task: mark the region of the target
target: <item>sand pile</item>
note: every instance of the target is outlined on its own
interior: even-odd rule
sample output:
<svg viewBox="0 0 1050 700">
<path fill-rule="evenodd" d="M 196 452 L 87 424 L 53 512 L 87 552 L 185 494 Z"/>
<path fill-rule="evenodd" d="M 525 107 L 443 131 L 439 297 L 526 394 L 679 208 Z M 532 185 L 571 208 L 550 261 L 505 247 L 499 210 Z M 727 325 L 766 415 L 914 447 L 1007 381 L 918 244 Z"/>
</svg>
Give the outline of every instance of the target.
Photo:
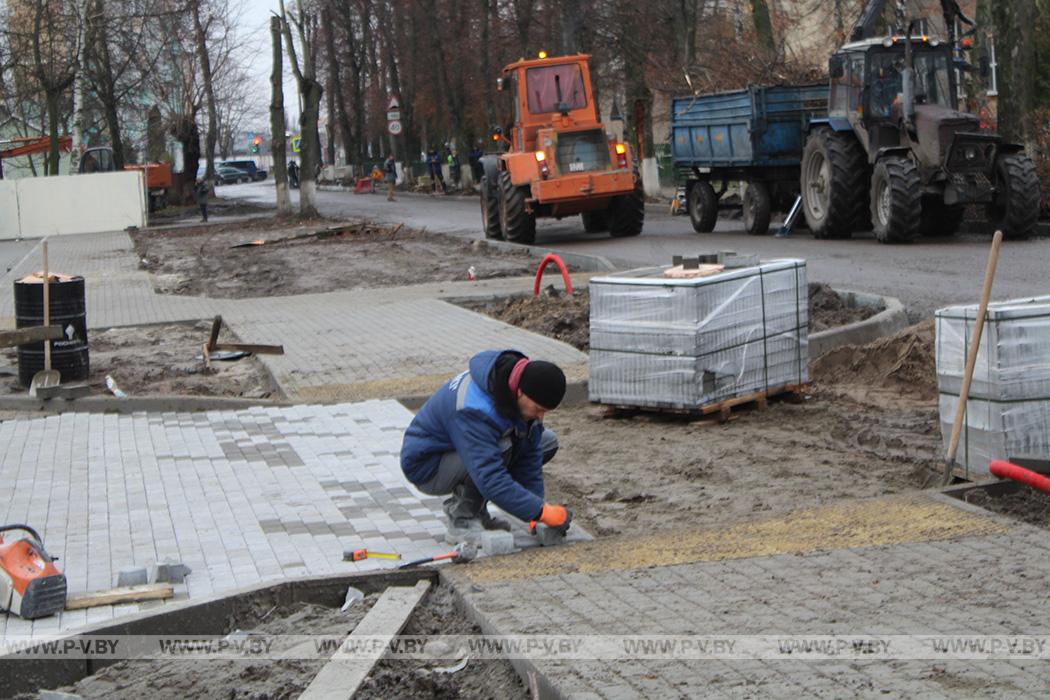
<svg viewBox="0 0 1050 700">
<path fill-rule="evenodd" d="M 936 400 L 937 392 L 934 346 L 935 339 L 934 322 L 930 319 L 863 346 L 845 346 L 831 351 L 811 363 L 811 375 L 814 381 L 824 384 L 858 385 L 895 390 L 917 399 Z"/>
</svg>

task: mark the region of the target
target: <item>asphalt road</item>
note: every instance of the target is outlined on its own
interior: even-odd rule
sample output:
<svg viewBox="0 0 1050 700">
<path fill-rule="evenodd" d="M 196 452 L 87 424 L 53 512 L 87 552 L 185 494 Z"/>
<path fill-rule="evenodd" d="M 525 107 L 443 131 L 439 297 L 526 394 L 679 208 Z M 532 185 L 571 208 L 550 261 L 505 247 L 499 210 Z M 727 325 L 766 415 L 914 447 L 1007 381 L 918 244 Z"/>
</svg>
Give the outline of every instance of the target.
<svg viewBox="0 0 1050 700">
<path fill-rule="evenodd" d="M 579 218 L 539 221 L 536 245 L 557 250 L 605 256 L 620 266 L 641 266 L 670 263 L 673 255 L 693 255 L 728 250 L 769 258 L 790 257 L 806 259 L 810 281 L 826 282 L 835 288 L 878 293 L 900 298 L 915 319 L 929 314 L 936 308 L 957 303 L 978 303 L 989 249 L 990 236 L 972 235 L 900 245 L 881 245 L 868 234 L 858 234 L 858 239 L 842 241 L 815 240 L 806 230 L 786 239 L 746 235 L 739 220 L 721 219 L 714 233 L 696 234 L 685 216 L 671 216 L 662 205 L 648 205 L 644 232 L 636 238 L 612 239 L 606 234 L 584 234 Z M 482 238 L 479 203 L 476 196 L 436 196 L 399 193 L 397 201 L 390 204 L 383 195 L 355 195 L 349 192 L 319 191 L 319 210 L 326 216 L 370 219 L 379 223 L 394 223 L 472 238 Z M 995 300 L 1050 294 L 1050 238 L 1003 243 L 993 294 Z M 220 195 L 273 205 L 275 197 L 272 181 L 223 187 Z M 298 192 L 293 192 L 293 201 L 297 203 Z"/>
</svg>

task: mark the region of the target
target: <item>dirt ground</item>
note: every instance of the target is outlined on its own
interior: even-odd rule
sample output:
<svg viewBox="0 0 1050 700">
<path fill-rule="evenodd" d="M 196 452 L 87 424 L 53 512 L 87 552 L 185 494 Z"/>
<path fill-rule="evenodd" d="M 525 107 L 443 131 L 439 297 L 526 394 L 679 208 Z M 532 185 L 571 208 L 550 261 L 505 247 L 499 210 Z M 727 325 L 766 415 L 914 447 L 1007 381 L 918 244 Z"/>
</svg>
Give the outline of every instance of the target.
<svg viewBox="0 0 1050 700">
<path fill-rule="evenodd" d="M 394 660 L 387 659 L 380 662 L 355 696 L 353 700 L 387 700 L 393 698 L 408 700 L 428 700 L 432 698 L 455 698 L 465 700 L 528 698 L 529 693 L 507 660 L 469 660 L 462 670 L 452 674 L 436 672 L 434 668 L 455 666 L 455 661 Z M 451 590 L 441 587 L 430 591 L 401 634 L 410 635 L 472 635 L 481 634 L 480 628 L 468 621 L 456 608 Z"/>
<path fill-rule="evenodd" d="M 113 328 L 88 332 L 90 373 L 86 383 L 91 387 L 91 395 L 110 395 L 105 378 L 111 376 L 121 391 L 130 396 L 172 395 L 257 398 L 277 398 L 278 394 L 265 368 L 257 358 L 250 356 L 234 361 L 215 361 L 209 370 L 199 358 L 211 328 L 211 320 L 190 324 L 170 324 Z M 0 363 L 8 366 L 9 373 L 0 378 L 0 393 L 11 395 L 27 394 L 17 378 L 17 352 L 15 348 L 0 350 Z M 219 342 L 235 342 L 239 341 L 225 326 L 220 333 Z"/>
<path fill-rule="evenodd" d="M 637 534 L 656 529 L 721 525 L 841 500 L 905 492 L 938 484 L 942 457 L 932 358 L 932 321 L 867 347 L 813 364 L 813 388 L 802 401 L 773 400 L 766 410 L 736 408 L 731 421 L 695 420 L 665 414 L 612 412 L 599 406 L 567 407 L 549 414 L 545 423 L 559 435 L 561 450 L 545 470 L 549 500 L 570 504 L 579 523 L 596 535 Z M 923 363 L 929 380 L 909 379 Z M 864 354 L 868 362 L 846 362 Z"/>
<path fill-rule="evenodd" d="M 182 700 L 284 700 L 298 697 L 326 662 L 301 659 L 273 660 L 170 660 L 121 661 L 62 690 L 89 699 L 137 700 L 142 697 L 175 698 Z M 354 700 L 457 698 L 468 700 L 484 700 L 488 698 L 528 698 L 528 693 L 508 661 L 502 660 L 470 660 L 460 672 L 448 674 L 433 670 L 454 665 L 454 660 L 387 660 L 378 663 Z M 276 611 L 249 631 L 274 635 L 320 635 L 345 636 L 353 630 L 380 595 L 373 594 L 347 611 L 300 603 Z M 402 633 L 406 635 L 477 635 L 481 631 L 456 610 L 452 591 L 442 587 L 430 591 L 415 611 Z"/>
<path fill-rule="evenodd" d="M 487 243 L 431 234 L 424 231 L 359 223 L 350 224 L 324 220 L 293 221 L 270 217 L 235 223 L 137 232 L 133 237 L 143 267 L 154 274 L 154 287 L 160 293 L 217 298 L 247 298 L 314 293 L 356 288 L 371 288 L 467 279 L 471 266 L 477 279 L 533 274 L 536 262 L 525 252 L 505 252 L 489 247 Z"/>
<path fill-rule="evenodd" d="M 992 496 L 982 490 L 973 490 L 964 494 L 963 500 L 974 505 L 1015 518 L 1027 523 L 1045 528 L 1050 528 L 1050 495 L 1026 486 L 1021 486 L 1016 492 L 998 496 Z"/>
<path fill-rule="evenodd" d="M 589 350 L 589 292 L 586 288 L 574 290 L 571 296 L 551 285 L 543 289 L 540 297 L 515 297 L 480 303 L 463 303 L 465 307 L 503 321 L 565 342 L 585 352 Z M 873 307 L 847 306 L 845 299 L 825 284 L 811 283 L 808 289 L 810 333 L 870 318 L 881 310 Z"/>
</svg>

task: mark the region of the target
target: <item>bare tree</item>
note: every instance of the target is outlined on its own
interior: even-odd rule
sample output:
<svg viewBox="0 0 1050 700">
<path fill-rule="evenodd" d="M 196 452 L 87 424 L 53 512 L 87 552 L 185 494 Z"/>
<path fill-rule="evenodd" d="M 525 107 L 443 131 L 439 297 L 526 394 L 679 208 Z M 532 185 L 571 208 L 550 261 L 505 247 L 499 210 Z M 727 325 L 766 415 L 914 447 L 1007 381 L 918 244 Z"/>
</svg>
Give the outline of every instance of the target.
<svg viewBox="0 0 1050 700">
<path fill-rule="evenodd" d="M 282 23 L 281 27 L 289 57 L 289 61 L 296 79 L 302 103 L 300 118 L 301 153 L 300 182 L 300 215 L 314 217 L 318 215 L 316 204 L 316 177 L 320 162 L 320 146 L 318 132 L 319 110 L 323 89 L 317 77 L 316 64 L 316 44 L 317 18 L 314 13 L 307 11 L 306 0 L 300 0 L 290 21 L 285 8 L 284 0 L 280 0 Z M 297 54 L 290 26 L 295 25 L 301 51 Z"/>
<path fill-rule="evenodd" d="M 283 19 L 274 15 L 270 21 L 273 61 L 271 76 L 272 97 L 270 107 L 271 131 L 271 151 L 273 159 L 273 172 L 275 182 L 278 214 L 290 214 L 291 208 L 288 192 L 285 137 L 286 125 L 284 109 L 283 84 L 282 27 Z"/>
</svg>

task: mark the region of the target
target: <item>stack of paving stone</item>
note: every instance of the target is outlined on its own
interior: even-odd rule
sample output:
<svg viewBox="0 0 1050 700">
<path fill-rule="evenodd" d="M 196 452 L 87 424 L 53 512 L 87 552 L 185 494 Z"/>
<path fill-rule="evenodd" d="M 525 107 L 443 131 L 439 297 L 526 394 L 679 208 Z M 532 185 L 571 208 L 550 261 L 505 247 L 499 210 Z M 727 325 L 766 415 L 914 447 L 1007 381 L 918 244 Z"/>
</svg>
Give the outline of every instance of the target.
<svg viewBox="0 0 1050 700">
<path fill-rule="evenodd" d="M 991 303 L 988 308 L 971 386 L 956 462 L 975 478 L 987 477 L 990 460 L 1025 457 L 1050 458 L 1050 296 Z M 936 312 L 936 362 L 942 435 L 946 446 L 950 438 L 965 368 L 969 344 L 974 335 L 978 308 L 974 305 L 943 308 Z"/>
<path fill-rule="evenodd" d="M 663 268 L 647 268 L 591 279 L 589 392 L 591 401 L 618 406 L 694 410 L 733 398 L 760 392 L 772 394 L 808 381 L 808 294 L 805 261 L 790 258 L 690 279 L 665 278 Z"/>
</svg>

